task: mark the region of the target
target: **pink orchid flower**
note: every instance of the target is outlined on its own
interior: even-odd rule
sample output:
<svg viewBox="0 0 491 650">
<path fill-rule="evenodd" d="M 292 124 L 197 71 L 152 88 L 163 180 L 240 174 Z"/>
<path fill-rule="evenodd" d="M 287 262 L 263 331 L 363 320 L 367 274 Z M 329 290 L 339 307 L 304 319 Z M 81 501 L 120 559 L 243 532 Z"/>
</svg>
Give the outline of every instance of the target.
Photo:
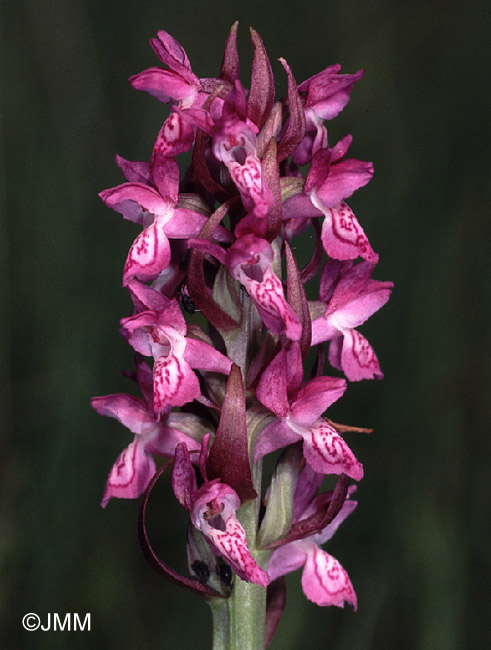
<svg viewBox="0 0 491 650">
<path fill-rule="evenodd" d="M 261 433 L 256 446 L 255 457 L 256 462 L 265 455 L 303 439 L 303 452 L 305 459 L 314 471 L 324 474 L 339 474 L 344 473 L 356 480 L 363 478 L 363 468 L 344 440 L 331 425 L 320 417 L 328 407 L 341 397 L 346 389 L 346 380 L 332 377 L 315 377 L 304 386 L 293 390 L 288 380 L 296 375 L 295 367 L 301 367 L 300 353 L 283 349 L 276 356 L 263 373 L 256 390 L 256 396 L 261 403 L 275 414 L 276 419 L 265 427 Z"/>
<path fill-rule="evenodd" d="M 189 60 L 183 48 L 173 37 L 163 30 L 159 30 L 156 38 L 151 38 L 150 43 L 159 59 L 166 65 L 168 69 L 153 67 L 131 77 L 130 82 L 135 89 L 145 91 L 164 103 L 175 102 L 180 109 L 185 111 L 200 108 L 208 95 L 204 90 L 202 82 L 192 71 Z M 152 159 L 158 154 L 173 157 L 190 149 L 194 141 L 195 130 L 189 121 L 185 120 L 179 111 L 172 110 L 159 132 L 155 143 Z"/>
<path fill-rule="evenodd" d="M 329 351 L 329 361 L 332 366 L 344 372 L 348 380 L 353 381 L 383 377 L 378 360 L 370 344 L 355 328 L 363 323 L 389 300 L 393 283 L 371 280 L 374 265 L 365 260 L 354 266 L 352 262 L 341 263 L 330 259 L 325 265 L 321 279 L 321 300 L 326 301 L 326 309 L 323 315 L 312 321 L 312 345 L 331 340 Z"/>
<path fill-rule="evenodd" d="M 101 504 L 104 509 L 111 498 L 138 498 L 144 492 L 156 470 L 153 454 L 166 457 L 173 457 L 176 446 L 182 442 L 191 451 L 199 450 L 201 443 L 172 426 L 167 426 L 165 417 L 160 420 L 154 416 L 152 389 L 152 370 L 141 360 L 137 360 L 137 377 L 144 399 L 125 394 L 115 394 L 92 398 L 91 405 L 99 414 L 115 418 L 136 435 L 128 447 L 123 450 L 110 471 Z M 179 414 L 173 414 L 172 421 L 175 425 L 179 420 Z"/>
<path fill-rule="evenodd" d="M 154 294 L 162 299 L 157 311 L 148 309 L 121 321 L 123 334 L 136 351 L 145 356 L 152 356 L 155 361 L 153 371 L 154 410 L 157 415 L 164 412 L 169 406 L 181 406 L 199 397 L 201 393 L 199 380 L 193 369 L 204 370 L 226 374 L 230 373 L 231 363 L 229 359 L 205 342 L 187 337 L 187 326 L 176 299 L 168 300 L 155 291 Z"/>
<path fill-rule="evenodd" d="M 141 182 L 128 182 L 100 193 L 100 197 L 108 206 L 121 213 L 127 219 L 143 225 L 144 229 L 135 240 L 129 251 L 123 273 L 123 284 L 125 287 L 134 276 L 145 282 L 156 278 L 171 262 L 171 253 L 169 238 L 185 239 L 198 236 L 207 218 L 202 214 L 189 209 L 177 208 L 179 175 L 178 164 L 171 158 L 159 158 L 150 167 L 152 180 L 156 188 Z M 219 239 L 231 239 L 222 228 L 218 228 L 215 236 Z"/>
<path fill-rule="evenodd" d="M 227 250 L 226 263 L 233 277 L 243 285 L 253 300 L 266 327 L 276 334 L 284 333 L 291 340 L 298 341 L 301 335 L 301 323 L 296 313 L 286 301 L 281 281 L 272 270 L 272 265 L 274 254 L 271 246 L 267 240 L 259 238 L 252 234 L 248 234 L 241 237 Z"/>
<path fill-rule="evenodd" d="M 305 97 L 304 111 L 306 122 L 306 133 L 301 143 L 292 156 L 293 162 L 300 166 L 309 163 L 317 150 L 327 147 L 327 131 L 324 125 L 324 120 L 330 120 L 334 118 L 344 109 L 348 102 L 355 83 L 360 80 L 363 75 L 363 70 L 359 70 L 353 74 L 339 74 L 341 67 L 338 63 L 327 67 L 322 71 L 306 80 L 298 86 L 299 93 Z"/>
<path fill-rule="evenodd" d="M 245 91 L 241 84 L 237 81 L 234 88 L 230 91 L 224 103 L 221 118 L 215 121 L 213 129 L 212 148 L 214 154 L 217 159 L 225 164 L 232 180 L 239 191 L 245 209 L 257 219 L 264 218 L 273 202 L 273 195 L 264 178 L 261 163 L 256 152 L 256 135 L 259 129 L 251 120 L 246 117 L 246 102 Z"/>
<path fill-rule="evenodd" d="M 240 578 L 266 587 L 269 583 L 268 575 L 256 562 L 252 556 L 248 546 L 246 534 L 235 514 L 241 504 L 238 494 L 228 485 L 217 479 L 209 481 L 203 476 L 205 481 L 198 490 L 195 471 L 191 462 L 189 452 L 185 444 L 181 444 L 176 447 L 174 466 L 172 476 L 172 485 L 176 498 L 190 513 L 191 521 L 195 528 L 201 531 L 214 553 L 222 556 Z M 203 439 L 202 454 L 208 443 L 209 435 Z M 200 458 L 200 467 L 204 474 L 204 462 Z"/>
<path fill-rule="evenodd" d="M 322 544 L 331 539 L 341 524 L 356 508 L 357 502 L 347 498 L 335 518 L 321 532 L 302 539 L 286 543 L 274 551 L 269 563 L 268 574 L 271 581 L 291 572 L 303 567 L 302 580 L 303 592 L 307 598 L 318 605 L 344 607 L 345 602 L 351 604 L 356 612 L 357 606 L 357 597 L 348 575 L 337 559 L 320 548 Z M 331 496 L 330 492 L 314 496 L 322 479 L 322 475 L 315 475 L 311 468 L 307 465 L 299 476 L 294 502 L 295 513 L 294 524 L 308 517 L 327 505 Z M 353 485 L 348 491 L 349 497 L 355 488 Z"/>
<path fill-rule="evenodd" d="M 303 220 L 307 217 L 324 216 L 321 237 L 324 249 L 329 257 L 340 260 L 355 259 L 359 256 L 368 261 L 377 264 L 378 256 L 373 250 L 363 230 L 353 212 L 344 200 L 369 182 L 373 174 L 373 163 L 352 159 L 343 160 L 352 141 L 352 137 L 348 135 L 337 143 L 332 149 L 327 146 L 317 151 L 306 179 L 304 191 L 288 199 L 283 205 L 283 219 Z"/>
</svg>

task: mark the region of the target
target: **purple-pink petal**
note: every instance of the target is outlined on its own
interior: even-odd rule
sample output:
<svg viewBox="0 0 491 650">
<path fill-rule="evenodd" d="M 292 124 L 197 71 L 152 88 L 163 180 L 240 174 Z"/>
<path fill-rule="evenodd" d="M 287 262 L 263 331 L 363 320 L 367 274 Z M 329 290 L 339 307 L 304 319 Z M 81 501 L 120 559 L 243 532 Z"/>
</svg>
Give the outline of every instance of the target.
<svg viewBox="0 0 491 650">
<path fill-rule="evenodd" d="M 164 200 L 156 190 L 142 183 L 136 182 L 129 182 L 101 192 L 99 195 L 106 205 L 119 212 L 127 219 L 141 223 L 141 218 L 138 217 L 143 210 L 155 215 L 166 215 L 171 208 L 168 202 Z"/>
<path fill-rule="evenodd" d="M 296 424 L 303 426 L 309 426 L 319 419 L 326 409 L 343 395 L 346 389 L 346 380 L 338 378 L 321 376 L 313 379 L 297 392 L 296 398 L 292 405 L 290 415 L 290 420 Z"/>
<path fill-rule="evenodd" d="M 308 549 L 306 562 L 302 575 L 302 586 L 305 596 L 310 600 L 320 606 L 334 606 L 343 607 L 345 602 L 351 604 L 356 612 L 357 606 L 357 599 L 351 582 L 345 570 L 335 558 L 313 544 Z"/>
<path fill-rule="evenodd" d="M 172 353 L 167 356 L 163 356 L 156 359 L 154 366 L 154 406 L 156 414 L 160 414 L 169 406 L 182 406 L 187 403 L 192 401 L 200 395 L 201 391 L 198 378 L 192 370 L 188 362 Z"/>
<path fill-rule="evenodd" d="M 333 427 L 323 420 L 319 420 L 316 424 L 309 429 L 305 429 L 303 432 L 299 430 L 304 440 L 303 448 L 305 459 L 314 471 L 325 474 L 339 474 L 343 473 L 357 481 L 361 480 L 363 476 L 363 467 L 356 458 L 344 439 L 339 435 Z"/>
<path fill-rule="evenodd" d="M 238 576 L 244 580 L 265 586 L 269 584 L 268 574 L 256 563 L 249 550 L 245 532 L 234 513 L 240 505 L 240 500 L 236 492 L 229 486 L 216 480 L 203 485 L 194 496 L 191 517 L 194 526 L 200 529 L 217 555 L 221 555 L 231 566 Z"/>
<path fill-rule="evenodd" d="M 161 127 L 154 145 L 153 155 L 176 156 L 190 149 L 194 141 L 194 130 L 191 124 L 185 121 L 177 111 L 172 111 Z"/>
<path fill-rule="evenodd" d="M 165 232 L 165 224 L 158 217 L 153 223 L 143 230 L 136 239 L 131 247 L 124 267 L 123 276 L 123 286 L 127 285 L 132 278 L 137 277 L 139 280 L 146 281 L 153 279 L 164 269 L 168 266 L 171 258 L 171 254 L 169 242 Z"/>
<path fill-rule="evenodd" d="M 333 340 L 331 343 L 329 353 L 329 360 L 333 367 L 341 368 L 349 381 L 359 381 L 365 379 L 382 379 L 383 375 L 376 355 L 370 343 L 357 330 L 352 329 L 344 331 L 344 336 Z"/>
<path fill-rule="evenodd" d="M 371 180 L 373 173 L 373 166 L 371 162 L 365 162 L 355 159 L 348 159 L 331 165 L 328 176 L 323 182 L 315 191 L 318 200 L 326 207 L 334 207 L 345 199 L 350 197 L 356 190 L 364 186 Z"/>
<path fill-rule="evenodd" d="M 140 439 L 135 439 L 120 455 L 111 469 L 106 485 L 104 495 L 100 505 L 104 508 L 111 498 L 138 498 L 144 492 L 155 472 L 155 464 L 153 458 L 144 451 L 143 444 Z"/>
<path fill-rule="evenodd" d="M 346 203 L 342 203 L 332 208 L 324 208 L 325 217 L 322 228 L 321 237 L 324 249 L 329 257 L 340 260 L 356 259 L 359 256 L 373 263 L 377 263 L 379 257 L 374 252 L 363 230 L 351 209 Z M 322 204 L 319 204 L 319 208 L 322 209 Z"/>
<path fill-rule="evenodd" d="M 266 269 L 263 274 L 263 278 L 261 282 L 243 277 L 241 281 L 244 285 L 253 300 L 266 327 L 276 334 L 280 334 L 284 332 L 287 338 L 293 341 L 297 341 L 301 338 L 302 327 L 299 318 L 292 308 L 287 302 L 284 295 L 283 287 L 280 280 L 270 269 Z"/>
<path fill-rule="evenodd" d="M 279 418 L 285 418 L 288 414 L 290 410 L 290 405 L 287 394 L 287 356 L 285 350 L 281 350 L 264 371 L 258 384 L 256 391 L 256 397 L 263 405 L 274 413 Z"/>
<path fill-rule="evenodd" d="M 280 577 L 301 568 L 305 564 L 307 557 L 307 553 L 304 542 L 292 542 L 279 547 L 272 554 L 268 567 L 268 574 L 271 582 Z"/>
<path fill-rule="evenodd" d="M 156 98 L 163 103 L 167 103 L 172 100 L 184 100 L 196 93 L 196 89 L 180 76 L 172 71 L 160 69 L 156 67 L 152 67 L 137 74 L 130 77 L 129 81 L 135 89 L 145 91 Z"/>
<path fill-rule="evenodd" d="M 196 339 L 186 338 L 186 347 L 184 351 L 184 358 L 191 367 L 199 370 L 222 373 L 228 375 L 231 368 L 231 361 L 224 355 L 214 348 L 209 345 L 205 342 Z"/>
<path fill-rule="evenodd" d="M 156 423 L 152 413 L 148 411 L 148 407 L 142 399 L 126 394 L 113 394 L 105 396 L 91 398 L 91 404 L 95 411 L 101 415 L 112 417 L 119 421 L 133 433 L 142 435 L 150 432 L 156 427 Z"/>
<path fill-rule="evenodd" d="M 257 442 L 255 452 L 255 461 L 259 460 L 266 455 L 301 440 L 301 435 L 297 433 L 286 423 L 280 420 L 276 419 L 266 426 L 262 431 Z"/>
</svg>

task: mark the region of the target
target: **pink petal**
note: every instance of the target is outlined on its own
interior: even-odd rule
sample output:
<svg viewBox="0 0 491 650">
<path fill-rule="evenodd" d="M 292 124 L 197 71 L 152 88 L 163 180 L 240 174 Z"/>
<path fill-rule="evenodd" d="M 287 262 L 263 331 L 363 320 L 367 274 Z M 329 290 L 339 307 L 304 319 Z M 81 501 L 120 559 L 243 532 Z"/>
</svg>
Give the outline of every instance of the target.
<svg viewBox="0 0 491 650">
<path fill-rule="evenodd" d="M 288 414 L 290 410 L 290 406 L 287 395 L 287 356 L 285 350 L 281 350 L 276 356 L 263 373 L 256 390 L 256 397 L 263 405 L 274 413 L 278 418 L 285 418 Z"/>
<path fill-rule="evenodd" d="M 344 334 L 341 356 L 341 366 L 348 380 L 353 381 L 359 381 L 363 379 L 383 379 L 383 374 L 380 368 L 378 360 L 373 349 L 367 340 L 356 330 L 346 330 Z"/>
<path fill-rule="evenodd" d="M 149 329 L 157 326 L 156 314 L 150 311 L 146 311 L 123 319 L 121 321 L 123 335 L 135 350 L 144 356 L 152 356 L 151 337 L 149 333 Z"/>
<path fill-rule="evenodd" d="M 357 606 L 357 599 L 351 582 L 345 570 L 336 559 L 313 544 L 309 549 L 306 562 L 302 576 L 302 586 L 305 596 L 310 600 L 320 606 L 333 606 L 343 607 L 345 602 L 351 604 L 356 612 Z"/>
<path fill-rule="evenodd" d="M 346 304 L 339 307 L 333 314 L 329 315 L 331 305 L 328 306 L 327 314 L 330 324 L 340 330 L 349 329 L 360 326 L 371 316 L 379 310 L 382 306 L 386 304 L 390 297 L 391 289 L 387 288 L 360 295 Z"/>
<path fill-rule="evenodd" d="M 172 354 L 167 355 L 169 356 L 157 358 L 154 365 L 154 406 L 156 414 L 160 414 L 169 406 L 182 406 L 187 403 L 192 401 L 200 395 L 201 391 L 198 378 L 192 370 L 187 361 Z"/>
<path fill-rule="evenodd" d="M 256 563 L 249 550 L 245 532 L 238 520 L 234 515 L 230 515 L 225 522 L 225 530 L 214 528 L 206 522 L 202 522 L 201 529 L 206 538 L 210 541 L 216 552 L 220 555 L 230 564 L 232 568 L 239 577 L 246 581 L 255 583 L 266 587 L 270 581 L 266 572 L 260 567 Z"/>
<path fill-rule="evenodd" d="M 169 216 L 173 215 L 172 214 L 171 208 L 177 203 L 179 188 L 179 167 L 174 159 L 163 155 L 153 156 L 151 168 L 152 179 L 160 194 L 169 204 Z"/>
<path fill-rule="evenodd" d="M 116 461 L 109 475 L 101 505 L 104 509 L 110 499 L 114 497 L 119 498 L 137 498 L 144 492 L 155 472 L 155 464 L 152 457 L 144 452 L 143 445 L 139 439 L 135 439 L 120 455 Z"/>
<path fill-rule="evenodd" d="M 282 205 L 282 214 L 283 220 L 294 218 L 302 219 L 308 217 L 313 217 L 322 216 L 323 212 L 312 203 L 311 199 L 306 193 L 301 192 L 286 200 Z"/>
<path fill-rule="evenodd" d="M 127 286 L 133 302 L 137 311 L 140 312 L 148 310 L 155 312 L 162 310 L 168 304 L 169 300 L 166 296 L 145 284 L 142 283 L 135 279 L 128 281 Z"/>
<path fill-rule="evenodd" d="M 169 238 L 174 238 L 181 239 L 192 237 L 198 237 L 207 220 L 206 216 L 189 209 L 179 208 L 175 208 L 171 219 L 167 222 L 165 230 L 166 234 Z"/>
<path fill-rule="evenodd" d="M 296 442 L 302 437 L 294 431 L 284 422 L 276 419 L 265 427 L 260 434 L 256 447 L 254 460 L 257 461 L 266 455 Z"/>
<path fill-rule="evenodd" d="M 323 203 L 325 207 L 333 207 L 340 203 L 343 199 L 348 198 L 358 189 L 366 185 L 371 179 L 373 175 L 373 163 L 360 161 L 356 159 L 348 159 L 335 164 L 331 165 L 328 176 L 322 184 L 318 187 L 316 191 L 318 199 Z"/>
<path fill-rule="evenodd" d="M 330 323 L 328 319 L 322 316 L 312 321 L 312 336 L 311 345 L 313 346 L 332 339 L 340 335 L 339 329 Z M 335 368 L 338 367 L 333 364 Z"/>
<path fill-rule="evenodd" d="M 174 157 L 190 149 L 194 141 L 194 128 L 182 118 L 177 111 L 173 111 L 165 121 L 160 130 L 154 145 L 153 156 L 160 154 L 165 156 Z"/>
<path fill-rule="evenodd" d="M 216 479 L 203 484 L 193 496 L 193 506 L 191 512 L 191 520 L 196 529 L 201 530 L 216 554 L 222 556 L 231 566 L 238 576 L 244 580 L 267 586 L 269 579 L 266 573 L 256 563 L 249 550 L 245 532 L 236 517 L 235 512 L 240 507 L 240 499 L 237 493 L 229 486 Z"/>
<path fill-rule="evenodd" d="M 127 285 L 130 280 L 135 276 L 142 281 L 147 281 L 154 278 L 164 269 L 168 266 L 171 256 L 170 245 L 164 230 L 165 224 L 157 218 L 151 225 L 144 229 L 136 239 L 130 249 L 125 265 L 123 273 L 123 286 Z"/>
<path fill-rule="evenodd" d="M 323 481 L 324 475 L 316 472 L 306 463 L 298 478 L 294 498 L 294 521 L 295 523 L 306 516 L 316 513 L 319 508 L 314 509 L 306 515 L 304 514 L 313 500 L 315 495 L 321 486 Z"/>
<path fill-rule="evenodd" d="M 150 432 L 156 428 L 156 422 L 153 416 L 153 412 L 149 412 L 146 404 L 139 398 L 124 394 L 114 394 L 101 397 L 95 397 L 91 399 L 91 404 L 98 414 L 115 418 L 131 431 L 136 434 L 145 434 Z"/>
<path fill-rule="evenodd" d="M 135 162 L 127 160 L 116 154 L 115 159 L 117 164 L 122 171 L 126 179 L 130 182 L 140 182 L 144 184 L 149 184 L 151 181 L 149 163 L 147 162 Z"/>
<path fill-rule="evenodd" d="M 138 223 L 142 223 L 141 216 L 142 209 L 155 215 L 159 214 L 164 215 L 168 213 L 170 208 L 169 203 L 163 199 L 156 190 L 142 183 L 136 182 L 129 182 L 101 192 L 99 195 L 104 202 L 113 209 L 121 213 L 125 218 Z"/>
<path fill-rule="evenodd" d="M 341 335 L 332 339 L 329 348 L 329 353 L 328 358 L 331 365 L 338 370 L 342 370 L 341 360 L 341 356 L 343 344 L 343 336 Z"/>
<path fill-rule="evenodd" d="M 199 451 L 201 446 L 194 438 L 174 428 L 161 426 L 158 435 L 152 437 L 145 446 L 145 451 L 154 454 L 165 457 L 173 457 L 178 444 L 184 444 L 189 451 Z"/>
<path fill-rule="evenodd" d="M 344 473 L 355 480 L 359 481 L 363 476 L 363 467 L 356 458 L 343 438 L 325 421 L 319 420 L 317 424 L 312 427 L 301 434 L 304 439 L 303 449 L 305 458 L 314 471 L 325 474 L 339 474 Z"/>
<path fill-rule="evenodd" d="M 263 177 L 261 163 L 255 154 L 248 154 L 244 163 L 232 162 L 228 163 L 227 166 L 233 181 L 239 190 L 245 208 L 247 212 L 253 211 L 258 218 L 266 216 L 269 208 L 274 202 L 273 196 Z"/>
<path fill-rule="evenodd" d="M 298 316 L 286 301 L 281 280 L 269 269 L 265 269 L 263 276 L 263 280 L 260 282 L 245 279 L 241 281 L 248 291 L 257 308 L 262 319 L 267 328 L 276 334 L 285 333 L 288 339 L 293 341 L 297 341 L 301 338 L 302 327 Z"/>
<path fill-rule="evenodd" d="M 304 426 L 310 426 L 322 415 L 327 408 L 341 397 L 345 391 L 347 386 L 344 379 L 329 377 L 316 377 L 299 390 L 297 394 L 296 399 L 292 406 L 290 416 L 291 421 Z"/>
<path fill-rule="evenodd" d="M 174 339 L 177 332 L 178 337 L 184 337 L 187 331 L 187 328 L 185 320 L 180 308 L 178 301 L 175 298 L 169 301 L 168 301 L 164 308 L 161 309 L 158 314 L 158 324 L 165 330 L 164 335 Z"/>
<path fill-rule="evenodd" d="M 184 49 L 178 41 L 168 33 L 161 29 L 157 33 L 157 38 L 151 38 L 150 43 L 154 51 L 161 61 L 172 69 L 180 74 L 190 81 L 199 81 L 191 71 L 190 62 Z"/>
<path fill-rule="evenodd" d="M 206 343 L 196 339 L 186 338 L 186 347 L 184 353 L 184 358 L 189 365 L 193 368 L 204 371 L 217 372 L 228 375 L 230 372 L 232 362 L 224 355 Z"/>
<path fill-rule="evenodd" d="M 371 247 L 365 234 L 354 214 L 347 204 L 343 202 L 337 206 L 332 208 L 325 208 L 325 218 L 323 223 L 321 237 L 324 248 L 329 257 L 340 260 L 354 259 L 359 256 L 371 262 L 376 263 L 379 259 Z"/>
<path fill-rule="evenodd" d="M 178 100 L 184 100 L 197 91 L 185 80 L 180 76 L 172 71 L 160 69 L 162 68 L 152 67 L 137 74 L 130 77 L 129 81 L 135 89 L 145 91 L 164 103 L 168 103 L 171 99 Z"/>
<path fill-rule="evenodd" d="M 276 549 L 273 553 L 269 562 L 268 569 L 268 574 L 271 582 L 280 577 L 298 569 L 305 564 L 307 557 L 305 546 L 302 542 L 291 542 Z"/>
</svg>

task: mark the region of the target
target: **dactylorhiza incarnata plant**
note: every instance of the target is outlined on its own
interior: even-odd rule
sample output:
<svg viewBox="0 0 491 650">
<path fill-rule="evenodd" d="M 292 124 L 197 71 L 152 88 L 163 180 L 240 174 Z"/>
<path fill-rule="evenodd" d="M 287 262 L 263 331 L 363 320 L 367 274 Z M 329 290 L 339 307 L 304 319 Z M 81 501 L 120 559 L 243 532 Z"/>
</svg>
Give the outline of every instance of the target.
<svg viewBox="0 0 491 650">
<path fill-rule="evenodd" d="M 128 181 L 99 194 L 106 204 L 143 228 L 129 250 L 122 277 L 134 305 L 133 314 L 121 320 L 121 334 L 136 351 L 134 378 L 142 395 L 116 394 L 92 398 L 96 412 L 115 418 L 135 435 L 110 470 L 101 506 L 105 507 L 111 498 L 142 498 L 139 522 L 140 541 L 147 559 L 165 577 L 209 601 L 213 614 L 213 648 L 249 650 L 267 647 L 277 628 L 286 600 L 284 575 L 301 567 L 304 596 L 318 605 L 358 606 L 354 587 L 341 563 L 322 548 L 358 503 L 351 498 L 364 470 L 345 440 L 345 434 L 362 429 L 336 423 L 322 414 L 346 392 L 347 382 L 383 377 L 372 347 L 357 328 L 388 301 L 393 283 L 371 279 L 378 259 L 346 199 L 372 179 L 372 163 L 345 157 L 352 142 L 351 134 L 331 145 L 325 124 L 346 107 L 355 84 L 364 73 L 340 74 L 340 65 L 332 65 L 298 85 L 285 59 L 280 59 L 288 83 L 288 97 L 275 101 L 273 72 L 260 36 L 251 28 L 254 55 L 249 92 L 240 84 L 235 22 L 228 36 L 218 78 L 197 78 L 181 45 L 164 30 L 149 42 L 164 67 L 152 67 L 130 78 L 131 85 L 170 105 L 170 113 L 159 132 L 149 162 L 131 162 L 118 156 L 115 160 Z M 187 555 L 190 577 L 179 575 L 154 553 L 145 528 L 145 508 L 154 483 L 168 470 L 176 499 L 189 513 Z M 311 229 L 312 258 L 301 270 L 294 255 L 297 237 Z M 262 486 L 262 459 L 276 451 L 278 456 L 269 487 Z M 176 157 L 192 149 L 192 164 L 180 175 Z M 324 375 L 324 342 L 329 342 L 327 361 L 345 377 Z M 324 475 L 337 475 L 335 490 L 321 492 Z M 304 370 L 304 360 L 313 347 L 313 370 Z M 157 471 L 154 456 L 166 458 Z"/>
</svg>

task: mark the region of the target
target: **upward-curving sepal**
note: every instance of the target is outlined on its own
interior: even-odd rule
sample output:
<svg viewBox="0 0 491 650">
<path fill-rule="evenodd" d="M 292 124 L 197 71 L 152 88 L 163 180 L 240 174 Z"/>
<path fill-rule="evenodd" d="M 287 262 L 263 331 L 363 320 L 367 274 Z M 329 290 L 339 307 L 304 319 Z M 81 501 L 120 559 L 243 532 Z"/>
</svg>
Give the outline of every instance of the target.
<svg viewBox="0 0 491 650">
<path fill-rule="evenodd" d="M 305 133 L 306 123 L 302 102 L 298 93 L 296 82 L 290 67 L 284 59 L 280 57 L 280 61 L 288 76 L 288 93 L 289 115 L 289 121 L 285 132 L 278 145 L 278 161 L 281 162 L 294 152 L 301 143 Z"/>
<path fill-rule="evenodd" d="M 302 325 L 302 332 L 300 340 L 300 345 L 302 353 L 302 357 L 305 358 L 311 346 L 311 331 L 312 329 L 308 303 L 302 279 L 297 263 L 290 246 L 285 240 L 285 247 L 287 271 L 287 291 L 288 301 L 297 314 Z"/>
<path fill-rule="evenodd" d="M 239 22 L 235 21 L 231 28 L 226 41 L 224 55 L 219 76 L 222 79 L 233 85 L 239 80 L 239 61 L 237 49 L 237 33 Z"/>
<path fill-rule="evenodd" d="M 258 128 L 261 128 L 265 122 L 274 102 L 274 79 L 271 65 L 262 40 L 258 33 L 251 26 L 250 30 L 254 48 L 254 56 L 252 68 L 251 83 L 251 89 L 247 104 L 247 117 L 255 123 Z"/>
</svg>

